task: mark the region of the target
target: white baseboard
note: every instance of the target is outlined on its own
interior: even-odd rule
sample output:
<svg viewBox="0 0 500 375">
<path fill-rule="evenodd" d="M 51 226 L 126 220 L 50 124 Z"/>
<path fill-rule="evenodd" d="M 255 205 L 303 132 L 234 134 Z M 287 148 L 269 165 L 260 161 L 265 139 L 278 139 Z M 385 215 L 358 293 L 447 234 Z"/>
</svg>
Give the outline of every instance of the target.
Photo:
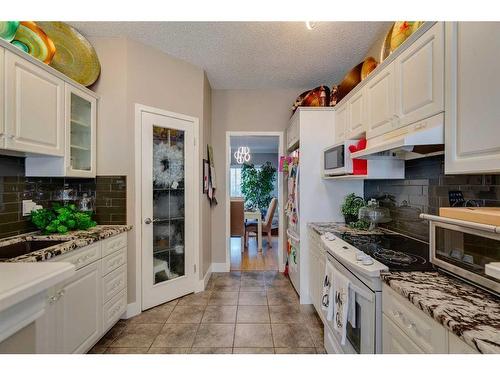
<svg viewBox="0 0 500 375">
<path fill-rule="evenodd" d="M 124 319 L 128 319 L 141 313 L 142 311 L 141 305 L 140 303 L 136 301 L 137 302 L 129 303 L 127 306 L 127 308 L 125 312 L 122 316 L 121 318 Z"/>
<path fill-rule="evenodd" d="M 211 268 L 213 273 L 214 272 L 229 272 L 230 270 L 227 263 L 223 262 L 225 263 L 212 263 Z"/>
<path fill-rule="evenodd" d="M 198 280 L 198 281 L 195 286 L 195 293 L 201 292 L 201 291 L 205 290 L 209 280 L 212 273 L 212 265 L 210 265 L 209 268 L 205 274 L 203 278 L 204 279 Z"/>
</svg>

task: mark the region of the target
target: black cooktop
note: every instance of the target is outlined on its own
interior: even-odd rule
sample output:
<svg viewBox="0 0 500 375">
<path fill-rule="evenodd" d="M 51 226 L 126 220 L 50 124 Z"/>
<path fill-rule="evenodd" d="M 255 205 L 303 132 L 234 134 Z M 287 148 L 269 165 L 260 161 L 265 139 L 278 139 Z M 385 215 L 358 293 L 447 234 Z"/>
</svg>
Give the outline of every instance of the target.
<svg viewBox="0 0 500 375">
<path fill-rule="evenodd" d="M 428 271 L 433 270 L 433 266 L 429 259 L 429 244 L 412 238 L 397 234 L 359 234 L 339 233 L 338 236 L 345 241 L 388 267 L 390 271 Z"/>
</svg>

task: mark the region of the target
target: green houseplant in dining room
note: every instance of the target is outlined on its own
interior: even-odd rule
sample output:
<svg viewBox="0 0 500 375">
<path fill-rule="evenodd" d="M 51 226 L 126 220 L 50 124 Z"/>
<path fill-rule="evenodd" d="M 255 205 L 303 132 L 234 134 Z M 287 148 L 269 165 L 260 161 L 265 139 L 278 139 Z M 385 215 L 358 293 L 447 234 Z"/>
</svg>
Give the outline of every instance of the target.
<svg viewBox="0 0 500 375">
<path fill-rule="evenodd" d="M 245 202 L 245 209 L 258 209 L 263 213 L 266 211 L 273 197 L 271 194 L 274 189 L 274 184 L 276 177 L 276 170 L 269 161 L 262 165 L 259 169 L 252 164 L 243 163 L 241 178 L 241 189 Z"/>
<path fill-rule="evenodd" d="M 36 227 L 41 230 L 43 234 L 51 234 L 53 233 L 64 234 L 72 230 L 86 230 L 97 225 L 97 223 L 93 220 L 90 212 L 79 211 L 74 204 L 64 205 L 54 203 L 51 208 L 44 208 L 36 210 L 31 213 L 31 220 Z"/>
</svg>

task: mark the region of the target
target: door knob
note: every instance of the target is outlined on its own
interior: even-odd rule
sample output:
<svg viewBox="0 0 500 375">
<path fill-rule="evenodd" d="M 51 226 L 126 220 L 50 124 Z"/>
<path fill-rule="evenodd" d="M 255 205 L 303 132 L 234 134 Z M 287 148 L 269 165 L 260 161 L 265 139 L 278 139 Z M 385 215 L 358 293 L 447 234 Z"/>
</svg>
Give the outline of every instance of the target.
<svg viewBox="0 0 500 375">
<path fill-rule="evenodd" d="M 150 218 L 146 218 L 144 221 L 145 224 L 151 224 L 155 222 L 156 220 Z"/>
</svg>

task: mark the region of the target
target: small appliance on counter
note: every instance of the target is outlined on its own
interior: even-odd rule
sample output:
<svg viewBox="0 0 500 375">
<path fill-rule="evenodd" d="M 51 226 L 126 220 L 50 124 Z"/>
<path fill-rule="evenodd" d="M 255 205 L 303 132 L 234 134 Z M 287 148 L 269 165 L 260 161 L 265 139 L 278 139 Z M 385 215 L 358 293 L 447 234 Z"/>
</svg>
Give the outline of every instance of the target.
<svg viewBox="0 0 500 375">
<path fill-rule="evenodd" d="M 474 212 L 480 208 L 443 208 L 439 211 L 455 217 L 421 214 L 420 218 L 430 221 L 430 256 L 431 262 L 443 270 L 466 280 L 495 294 L 500 295 L 500 273 L 499 269 L 500 259 L 500 226 L 494 224 L 500 215 L 500 210 L 491 208 L 481 208 L 478 214 Z M 472 215 L 473 220 L 483 220 L 483 214 L 489 224 L 474 221 L 462 220 Z M 462 216 L 465 210 L 473 209 L 471 213 L 465 212 L 466 216 Z M 455 210 L 460 210 L 458 215 L 455 214 Z"/>
</svg>

